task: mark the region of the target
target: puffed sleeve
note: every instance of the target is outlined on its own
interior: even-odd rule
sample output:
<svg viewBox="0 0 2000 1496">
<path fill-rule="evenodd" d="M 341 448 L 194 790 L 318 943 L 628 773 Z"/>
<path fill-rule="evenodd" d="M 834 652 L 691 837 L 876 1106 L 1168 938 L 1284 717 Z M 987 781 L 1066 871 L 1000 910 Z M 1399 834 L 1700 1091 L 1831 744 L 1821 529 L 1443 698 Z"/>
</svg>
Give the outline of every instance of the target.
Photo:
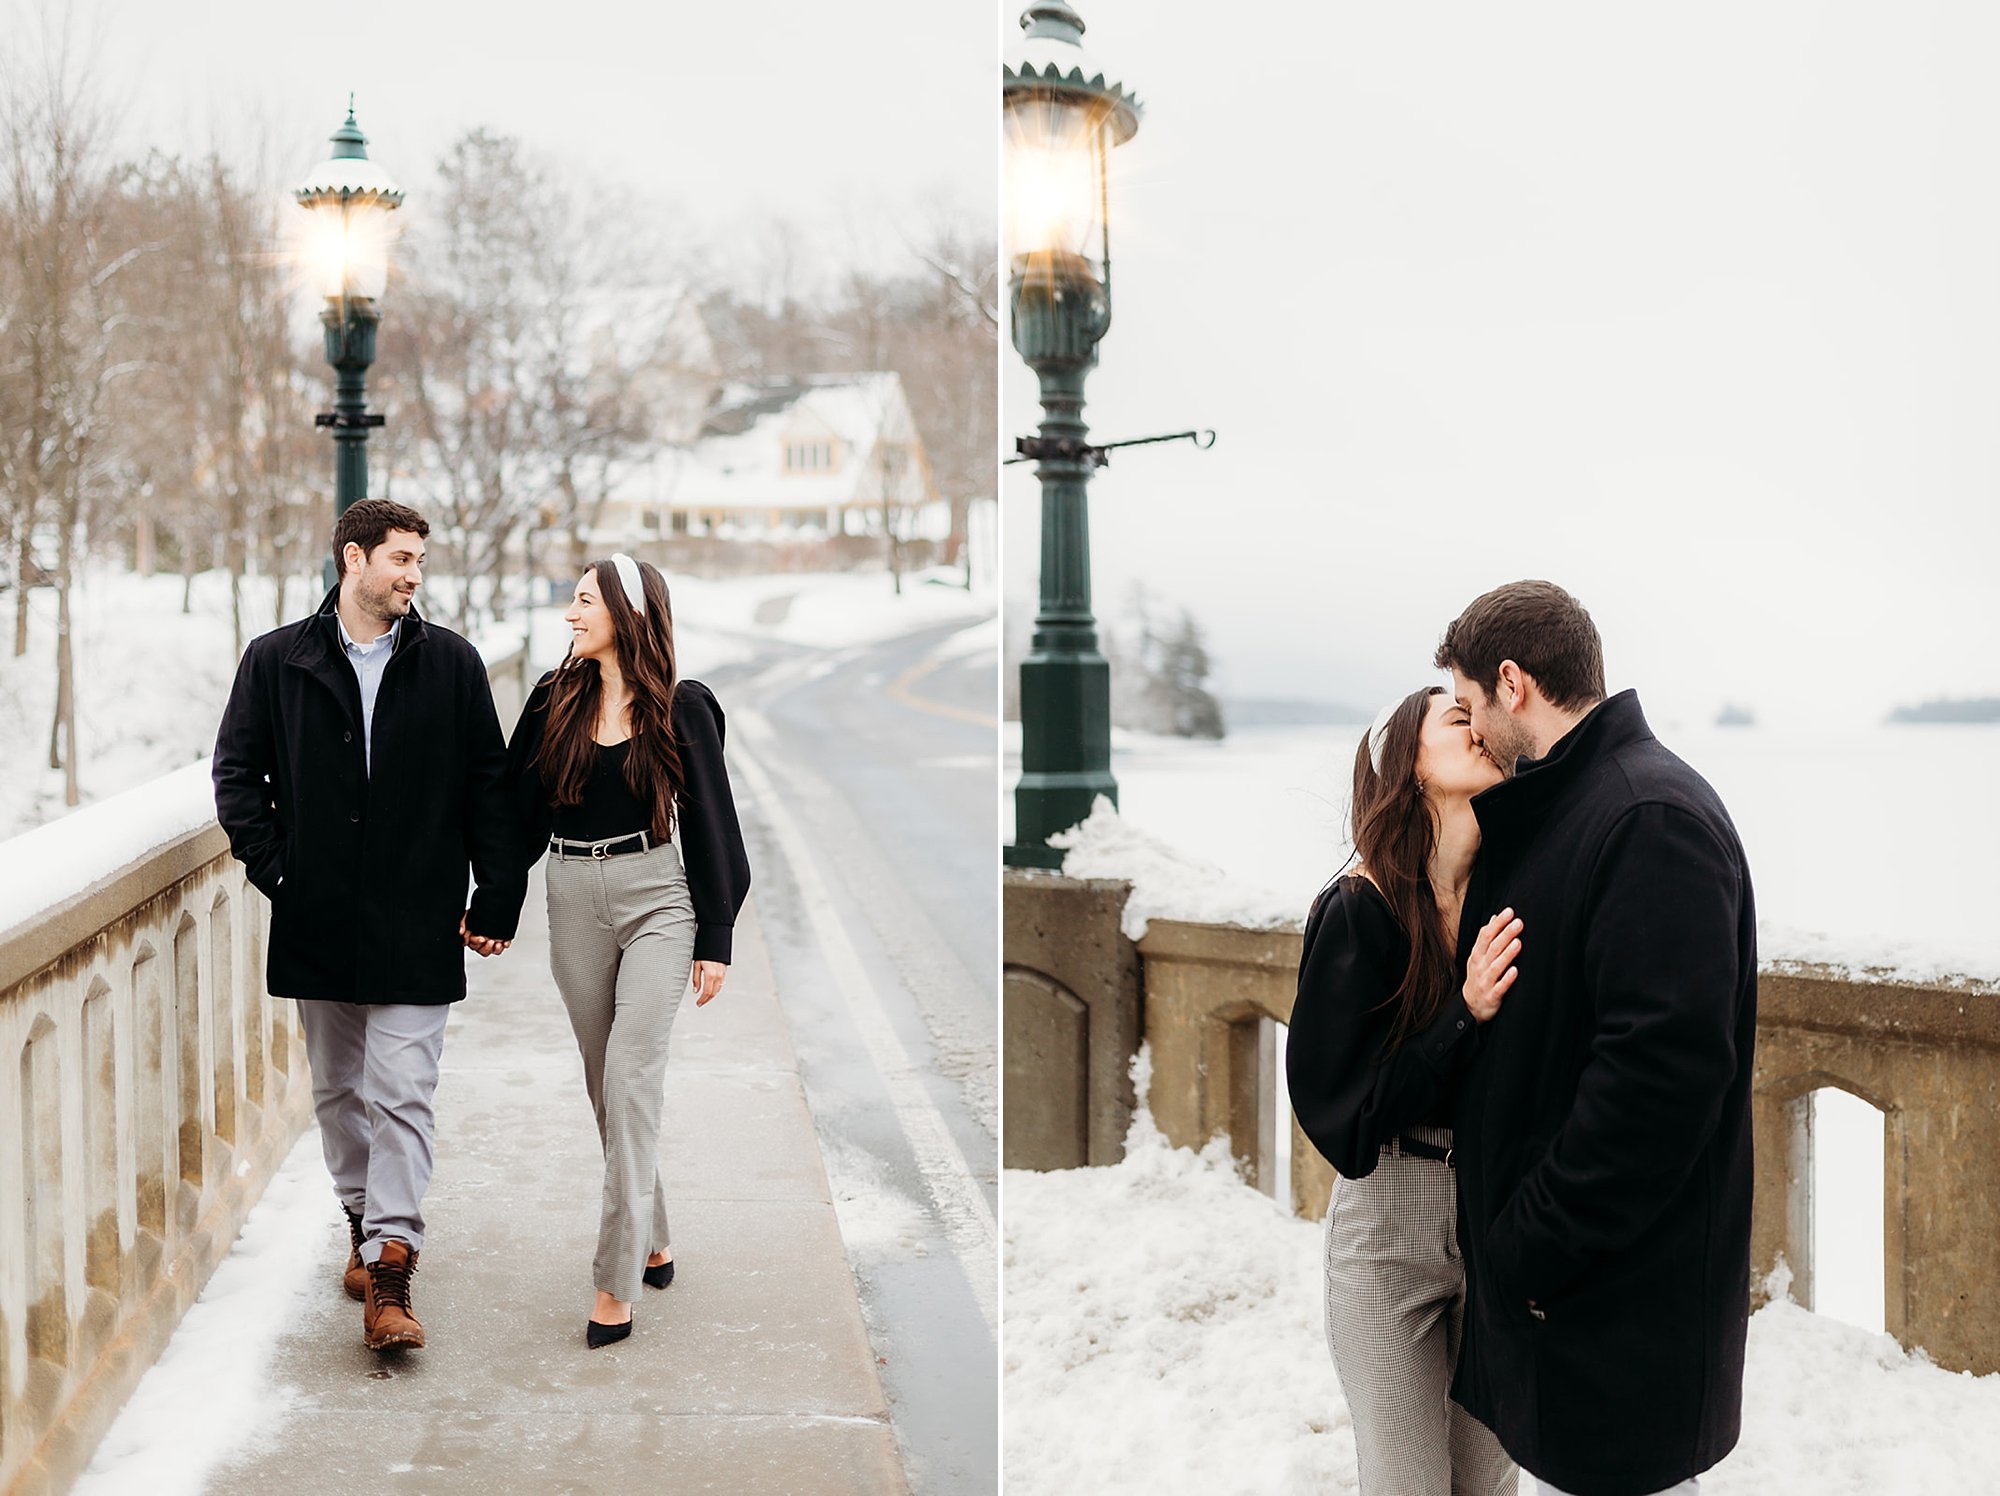
<svg viewBox="0 0 2000 1496">
<path fill-rule="evenodd" d="M 482 879 L 474 894 L 466 923 L 472 933 L 499 939 L 512 939 L 517 932 L 520 910 L 525 900 L 529 871 L 546 849 L 553 820 L 553 808 L 535 763 L 542 740 L 553 673 L 543 677 L 529 695 L 507 747 L 504 772 L 497 804 L 509 822 L 502 843 L 512 855 L 504 873 L 489 884 Z"/>
<path fill-rule="evenodd" d="M 685 783 L 677 804 L 679 836 L 697 925 L 693 959 L 727 963 L 731 960 L 734 922 L 750 887 L 750 870 L 723 755 L 725 727 L 723 711 L 708 688 L 698 681 L 684 680 L 677 687 L 673 720 L 676 740 L 681 752 Z"/>
<path fill-rule="evenodd" d="M 1380 1148 L 1398 1133 L 1433 1116 L 1470 1056 L 1476 1025 L 1455 988 L 1429 1026 L 1408 1036 L 1392 1053 L 1384 1053 L 1394 1014 L 1389 1004 L 1407 966 L 1408 946 L 1381 896 L 1358 878 L 1340 881 L 1317 900 L 1306 924 L 1297 995 L 1288 1031 L 1287 1086 L 1301 1130 L 1344 1177 L 1360 1178 L 1374 1170 Z"/>
</svg>

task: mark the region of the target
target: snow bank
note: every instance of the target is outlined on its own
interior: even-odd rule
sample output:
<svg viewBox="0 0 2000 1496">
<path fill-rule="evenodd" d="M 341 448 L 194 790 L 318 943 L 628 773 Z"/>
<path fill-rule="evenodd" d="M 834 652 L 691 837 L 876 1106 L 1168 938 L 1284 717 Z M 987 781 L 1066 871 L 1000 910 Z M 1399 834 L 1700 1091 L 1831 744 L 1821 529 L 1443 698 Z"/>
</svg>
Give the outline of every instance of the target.
<svg viewBox="0 0 2000 1496">
<path fill-rule="evenodd" d="M 199 574 L 189 589 L 178 575 L 146 577 L 93 568 L 82 575 L 73 591 L 71 633 L 75 677 L 81 799 L 89 805 L 208 756 L 236 663 L 229 618 L 226 574 Z M 0 652 L 0 838 L 72 813 L 63 803 L 64 775 L 46 766 L 55 695 L 55 596 L 50 588 L 31 590 L 29 652 L 17 659 Z M 276 591 L 267 580 L 246 579 L 242 618 L 246 638 L 272 627 Z M 317 603 L 321 591 L 296 584 L 287 593 L 293 610 Z"/>
<path fill-rule="evenodd" d="M 1003 1379 L 1006 1487 L 1011 1496 L 1192 1493 L 1353 1491 L 1354 1448 L 1349 1421 L 1319 1327 L 1318 1232 L 1238 1181 L 1222 1139 L 1200 1154 L 1169 1148 L 1143 1109 L 1128 1136 L 1126 1161 L 1114 1167 L 1003 1175 Z"/>
<path fill-rule="evenodd" d="M 1357 1491 L 1350 1420 L 1321 1332 L 1321 1232 L 1241 1182 L 1220 1139 L 1200 1154 L 1169 1148 L 1142 1108 L 1120 1165 L 1044 1173 L 1010 1170 L 1003 1175 L 1005 1469 L 1010 1496 L 1090 1491 L 1095 1496 Z M 1701 1481 L 1705 1496 L 1899 1496 L 1992 1489 L 2000 1460 L 2000 1376 L 1950 1375 L 1892 1341 L 1777 1301 L 1754 1315 L 1750 1326 L 1742 1444 Z"/>
<path fill-rule="evenodd" d="M 958 572 L 939 569 L 905 575 L 900 596 L 887 572 L 785 574 L 712 580 L 671 576 L 677 626 L 684 618 L 705 628 L 756 635 L 808 647 L 831 649 L 884 641 L 938 624 L 984 618 L 996 612 L 992 596 L 958 586 Z"/>
<path fill-rule="evenodd" d="M 207 758 L 0 843 L 0 933 L 32 920 L 165 844 L 215 821 L 214 791 Z"/>
<path fill-rule="evenodd" d="M 947 637 L 932 650 L 927 658 L 940 663 L 947 663 L 997 654 L 1001 647 L 1001 633 L 999 616 L 994 614 Z"/>
<path fill-rule="evenodd" d="M 235 1245 L 184 1317 L 160 1359 L 146 1374 L 99 1446 L 72 1496 L 196 1496 L 211 1469 L 254 1436 L 264 1439 L 297 1394 L 268 1380 L 268 1370 L 281 1333 L 305 1313 L 316 1280 L 329 1270 L 328 1238 L 343 1234 L 327 1191 L 317 1128 L 309 1128 L 292 1150 L 251 1212 Z"/>
<path fill-rule="evenodd" d="M 1296 926 L 1301 916 L 1294 899 L 1233 880 L 1218 867 L 1189 856 L 1122 818 L 1106 797 L 1097 797 L 1091 815 L 1076 827 L 1051 837 L 1050 844 L 1066 851 L 1061 871 L 1074 878 L 1122 878 L 1134 884 L 1123 914 L 1123 930 L 1133 941 L 1142 938 L 1151 919 L 1235 924 L 1253 928 Z"/>
</svg>

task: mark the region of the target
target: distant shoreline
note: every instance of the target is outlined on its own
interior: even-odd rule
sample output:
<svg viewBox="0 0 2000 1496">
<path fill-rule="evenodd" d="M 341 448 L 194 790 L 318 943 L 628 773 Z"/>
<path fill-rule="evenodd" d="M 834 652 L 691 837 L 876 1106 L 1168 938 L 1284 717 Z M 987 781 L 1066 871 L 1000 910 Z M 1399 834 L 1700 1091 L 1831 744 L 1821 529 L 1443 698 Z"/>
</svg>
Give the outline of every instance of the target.
<svg viewBox="0 0 2000 1496">
<path fill-rule="evenodd" d="M 2000 697 L 1960 699 L 1938 699 L 1893 709 L 1884 720 L 1894 725 L 1956 725 L 2000 723 Z"/>
</svg>

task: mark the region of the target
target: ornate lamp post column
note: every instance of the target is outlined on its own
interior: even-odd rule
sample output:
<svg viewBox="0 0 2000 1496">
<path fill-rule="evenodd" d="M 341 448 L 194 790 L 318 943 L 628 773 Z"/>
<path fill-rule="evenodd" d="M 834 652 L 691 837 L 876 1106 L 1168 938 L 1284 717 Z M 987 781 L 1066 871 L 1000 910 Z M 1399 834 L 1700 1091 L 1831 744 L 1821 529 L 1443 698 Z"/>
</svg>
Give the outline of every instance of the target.
<svg viewBox="0 0 2000 1496">
<path fill-rule="evenodd" d="M 335 518 L 368 493 L 366 440 L 370 428 L 382 425 L 384 417 L 366 411 L 365 378 L 375 356 L 379 313 L 375 304 L 386 283 L 389 239 L 388 216 L 404 200 L 402 191 L 382 168 L 367 157 L 366 138 L 356 124 L 351 99 L 347 119 L 331 137 L 333 152 L 295 189 L 294 198 L 311 216 L 305 254 L 327 303 L 322 313 L 327 360 L 336 373 L 333 410 L 316 415 L 316 425 L 331 428 L 336 446 Z M 334 585 L 332 561 L 325 570 L 327 586 Z"/>
<path fill-rule="evenodd" d="M 1106 174 L 1108 151 L 1132 137 L 1139 124 L 1139 103 L 1086 62 L 1081 45 L 1084 23 L 1066 0 L 1036 0 L 1020 19 L 1026 34 L 1018 62 L 1003 66 L 1007 237 L 1013 342 L 1039 380 L 1043 416 L 1038 435 L 1018 442 L 1020 453 L 1035 458 L 1042 492 L 1039 607 L 1030 651 L 1020 667 L 1024 770 L 1016 788 L 1016 836 L 1003 855 L 1012 866 L 1058 867 L 1062 856 L 1046 839 L 1086 818 L 1097 795 L 1118 798 L 1110 766 L 1109 666 L 1099 649 L 1091 601 L 1086 485 L 1103 452 L 1091 448 L 1082 414 L 1084 383 L 1111 320 Z"/>
</svg>

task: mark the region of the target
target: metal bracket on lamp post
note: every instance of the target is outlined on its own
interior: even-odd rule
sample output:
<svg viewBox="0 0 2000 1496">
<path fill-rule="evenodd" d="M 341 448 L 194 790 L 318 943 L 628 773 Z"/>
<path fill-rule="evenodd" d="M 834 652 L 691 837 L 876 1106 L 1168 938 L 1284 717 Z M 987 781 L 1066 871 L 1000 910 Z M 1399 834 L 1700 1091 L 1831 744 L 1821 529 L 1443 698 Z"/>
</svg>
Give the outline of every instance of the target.
<svg viewBox="0 0 2000 1496">
<path fill-rule="evenodd" d="M 1216 434 L 1213 429 L 1199 429 L 1156 436 L 1101 443 L 1092 443 L 1071 437 L 1024 436 L 1015 439 L 1017 456 L 1004 460 L 1003 466 L 1028 461 L 1051 460 L 1070 462 L 1087 460 L 1094 469 L 1108 465 L 1110 450 L 1183 440 L 1190 440 L 1198 450 L 1207 450 L 1215 444 Z"/>
<path fill-rule="evenodd" d="M 342 411 L 337 410 L 315 413 L 314 422 L 316 428 L 352 429 L 379 428 L 385 426 L 385 415 L 377 413 Z"/>
</svg>

